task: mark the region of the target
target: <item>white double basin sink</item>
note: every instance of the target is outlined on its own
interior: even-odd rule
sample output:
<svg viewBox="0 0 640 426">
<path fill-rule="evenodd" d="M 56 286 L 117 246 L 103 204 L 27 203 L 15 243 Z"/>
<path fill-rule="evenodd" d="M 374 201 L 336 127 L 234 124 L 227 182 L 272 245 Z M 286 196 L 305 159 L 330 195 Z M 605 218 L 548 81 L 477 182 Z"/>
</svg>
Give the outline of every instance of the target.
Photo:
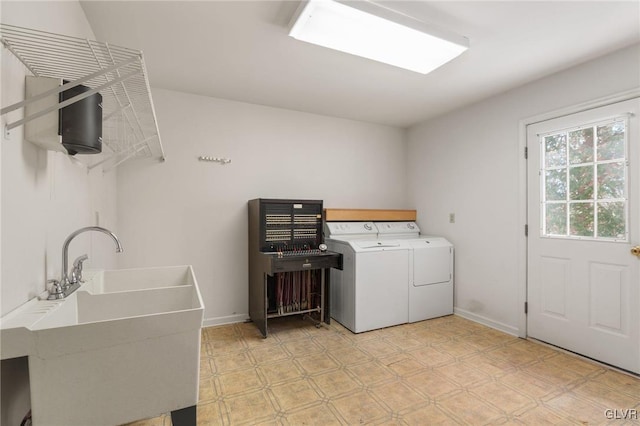
<svg viewBox="0 0 640 426">
<path fill-rule="evenodd" d="M 190 266 L 169 267 L 99 271 L 93 274 L 73 293 L 64 299 L 53 301 L 34 299 L 0 319 L 1 359 L 28 356 L 33 425 L 110 425 L 119 424 L 197 405 L 201 326 L 204 308 L 195 276 Z"/>
</svg>

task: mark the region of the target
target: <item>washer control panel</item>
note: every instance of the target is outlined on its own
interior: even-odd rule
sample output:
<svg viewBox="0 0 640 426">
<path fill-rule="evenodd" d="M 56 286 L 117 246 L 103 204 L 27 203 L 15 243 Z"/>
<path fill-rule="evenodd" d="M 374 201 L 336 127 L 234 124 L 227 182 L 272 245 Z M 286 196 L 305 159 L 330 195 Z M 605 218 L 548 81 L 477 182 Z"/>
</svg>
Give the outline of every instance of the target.
<svg viewBox="0 0 640 426">
<path fill-rule="evenodd" d="M 329 238 L 338 236 L 359 235 L 369 235 L 375 238 L 379 230 L 373 222 L 325 222 L 325 237 Z"/>
<path fill-rule="evenodd" d="M 377 227 L 378 233 L 384 235 L 388 234 L 399 235 L 419 235 L 420 229 L 415 222 L 406 222 L 375 222 L 375 226 Z"/>
</svg>

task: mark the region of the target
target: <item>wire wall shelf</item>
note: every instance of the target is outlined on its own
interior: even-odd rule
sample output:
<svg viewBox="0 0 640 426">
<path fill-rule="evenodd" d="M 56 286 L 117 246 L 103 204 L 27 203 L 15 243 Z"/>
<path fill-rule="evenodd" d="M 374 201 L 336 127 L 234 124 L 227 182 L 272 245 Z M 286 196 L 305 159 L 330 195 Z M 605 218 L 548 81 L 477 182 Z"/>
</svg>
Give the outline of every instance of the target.
<svg viewBox="0 0 640 426">
<path fill-rule="evenodd" d="M 0 41 L 35 77 L 49 77 L 64 80 L 64 84 L 57 88 L 1 109 L 0 115 L 19 109 L 30 103 L 82 84 L 92 89 L 68 100 L 5 125 L 6 131 L 98 92 L 102 95 L 103 119 L 103 129 L 102 142 L 106 156 L 87 167 L 92 168 L 101 164 L 113 168 L 130 159 L 141 158 L 156 158 L 164 162 L 165 157 L 160 136 L 145 65 L 141 51 L 90 40 L 19 27 L 0 23 Z"/>
</svg>

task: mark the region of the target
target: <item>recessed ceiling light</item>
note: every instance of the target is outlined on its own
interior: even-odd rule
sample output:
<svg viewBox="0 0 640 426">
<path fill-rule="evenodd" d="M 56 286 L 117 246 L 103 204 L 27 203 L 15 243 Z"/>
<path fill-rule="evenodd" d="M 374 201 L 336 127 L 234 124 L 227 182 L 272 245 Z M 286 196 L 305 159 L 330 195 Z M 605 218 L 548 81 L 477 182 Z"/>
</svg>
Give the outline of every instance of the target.
<svg viewBox="0 0 640 426">
<path fill-rule="evenodd" d="M 289 35 L 300 40 L 425 74 L 437 68 L 463 53 L 469 46 L 468 39 L 430 26 L 425 23 L 364 0 L 347 2 L 328 0 L 310 0 L 302 4 L 293 18 Z"/>
</svg>

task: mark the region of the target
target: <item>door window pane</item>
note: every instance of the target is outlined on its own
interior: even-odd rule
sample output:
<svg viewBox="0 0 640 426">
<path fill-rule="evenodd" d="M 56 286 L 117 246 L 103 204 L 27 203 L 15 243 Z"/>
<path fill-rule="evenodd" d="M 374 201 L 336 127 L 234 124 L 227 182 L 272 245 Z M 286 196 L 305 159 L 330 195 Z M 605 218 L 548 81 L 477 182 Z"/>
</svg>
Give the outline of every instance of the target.
<svg viewBox="0 0 640 426">
<path fill-rule="evenodd" d="M 566 184 L 567 184 L 566 177 L 566 169 L 558 169 L 554 170 L 550 170 L 546 171 L 545 176 L 545 191 L 547 200 L 566 200 L 567 193 Z"/>
<path fill-rule="evenodd" d="M 588 166 L 579 166 L 570 168 L 570 200 L 588 200 L 593 198 L 593 185 L 594 181 L 593 176 L 593 165 Z"/>
<path fill-rule="evenodd" d="M 616 159 L 623 159 L 625 156 L 625 148 L 624 144 L 625 126 L 624 122 L 616 122 L 605 125 L 598 126 L 597 132 L 598 136 L 597 147 L 597 160 L 602 161 Z"/>
<path fill-rule="evenodd" d="M 546 226 L 545 233 L 547 234 L 559 236 L 566 235 L 567 233 L 567 218 L 566 209 L 567 205 L 563 203 L 561 204 L 547 204 L 546 209 Z"/>
<path fill-rule="evenodd" d="M 566 134 L 558 134 L 545 137 L 545 167 L 563 166 L 566 165 L 567 148 L 566 143 Z"/>
<path fill-rule="evenodd" d="M 600 202 L 598 205 L 598 236 L 606 238 L 624 238 L 626 225 L 625 208 L 625 202 Z"/>
<path fill-rule="evenodd" d="M 594 151 L 593 140 L 593 127 L 573 131 L 568 133 L 569 137 L 569 162 L 572 164 L 580 164 L 593 162 Z"/>
<path fill-rule="evenodd" d="M 570 235 L 575 236 L 590 237 L 594 236 L 594 207 L 593 203 L 574 203 L 570 205 Z"/>
<path fill-rule="evenodd" d="M 624 163 L 619 162 L 615 163 L 598 164 L 597 168 L 598 180 L 598 199 L 618 199 L 624 197 L 624 185 L 625 181 L 624 174 L 625 170 Z"/>
</svg>

